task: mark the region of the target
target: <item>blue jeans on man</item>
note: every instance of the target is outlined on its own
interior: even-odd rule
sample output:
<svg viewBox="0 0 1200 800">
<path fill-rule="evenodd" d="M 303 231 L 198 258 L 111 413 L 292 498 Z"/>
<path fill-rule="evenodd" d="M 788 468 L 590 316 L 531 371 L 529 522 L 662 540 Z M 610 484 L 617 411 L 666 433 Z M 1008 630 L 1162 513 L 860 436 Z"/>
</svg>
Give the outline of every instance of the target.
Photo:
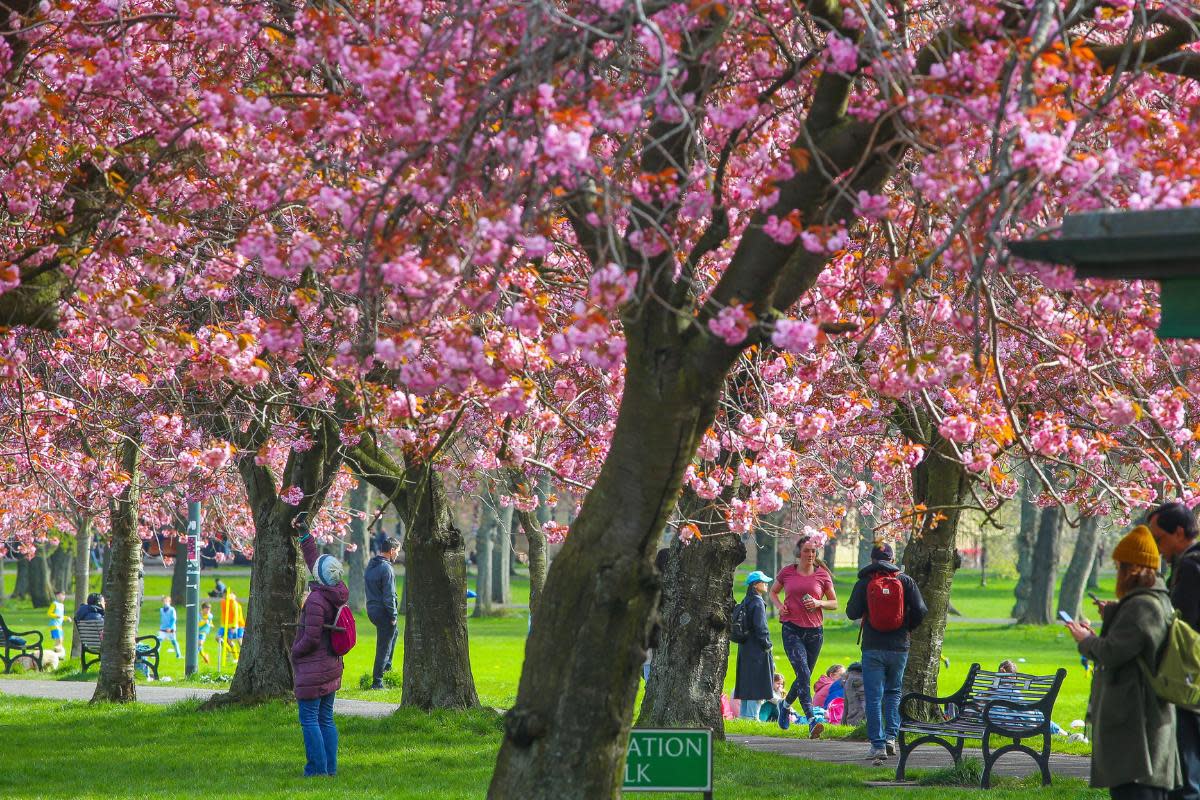
<svg viewBox="0 0 1200 800">
<path fill-rule="evenodd" d="M 899 711 L 903 678 L 908 656 L 907 650 L 863 650 L 862 659 L 867 735 L 872 748 L 882 750 L 887 742 L 898 738 L 901 717 Z"/>
<path fill-rule="evenodd" d="M 334 723 L 333 712 L 335 693 L 331 692 L 321 697 L 297 700 L 299 716 L 307 758 L 304 774 L 306 777 L 320 775 L 335 775 L 337 771 L 338 734 Z"/>
</svg>

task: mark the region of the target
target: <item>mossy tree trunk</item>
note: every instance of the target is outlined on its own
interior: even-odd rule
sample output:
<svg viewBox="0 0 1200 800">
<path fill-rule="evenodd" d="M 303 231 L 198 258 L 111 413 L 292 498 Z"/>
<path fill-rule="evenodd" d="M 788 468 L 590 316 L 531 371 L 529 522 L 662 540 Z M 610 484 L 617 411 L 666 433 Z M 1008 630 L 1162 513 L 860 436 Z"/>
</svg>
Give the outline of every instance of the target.
<svg viewBox="0 0 1200 800">
<path fill-rule="evenodd" d="M 1062 509 L 1057 504 L 1041 509 L 1034 551 L 1032 555 L 1029 598 L 1024 614 L 1017 619 L 1019 624 L 1044 625 L 1054 622 L 1054 593 L 1060 549 Z"/>
<path fill-rule="evenodd" d="M 492 548 L 494 539 L 499 525 L 498 510 L 494 504 L 495 500 L 494 493 L 488 490 L 480 499 L 480 522 L 476 534 L 476 596 L 473 617 L 489 616 L 493 613 L 494 595 L 492 587 L 494 576 Z"/>
<path fill-rule="evenodd" d="M 104 630 L 98 679 L 92 702 L 130 702 L 136 700 L 134 664 L 135 660 L 139 596 L 138 575 L 142 567 L 141 539 L 138 534 L 138 513 L 140 496 L 139 445 L 135 440 L 126 440 L 121 446 L 121 469 L 130 482 L 110 504 L 111 565 L 105 592 Z"/>
<path fill-rule="evenodd" d="M 1011 616 L 1018 619 L 1024 617 L 1028 607 L 1032 584 L 1033 554 L 1037 536 L 1039 512 L 1034 500 L 1040 489 L 1038 479 L 1032 465 L 1027 461 L 1022 469 L 1020 503 L 1020 525 L 1016 541 L 1018 580 L 1014 589 L 1015 600 Z"/>
<path fill-rule="evenodd" d="M 70 536 L 64 536 L 60 540 L 58 545 L 48 557 L 48 568 L 52 590 L 56 593 L 60 591 L 70 593 L 73 571 L 73 562 L 74 538 Z"/>
<path fill-rule="evenodd" d="M 936 695 L 953 576 L 958 565 L 956 539 L 961 510 L 969 490 L 967 472 L 961 463 L 954 458 L 953 449 L 922 412 L 909 409 L 900 413 L 902 431 L 911 439 L 925 445 L 925 457 L 912 471 L 913 502 L 928 508 L 920 520 L 920 526 L 909 539 L 903 553 L 903 568 L 916 582 L 929 610 L 925 620 L 913 632 L 904 682 L 904 691 Z"/>
<path fill-rule="evenodd" d="M 278 484 L 270 469 L 255 462 L 256 447 L 244 448 L 238 466 L 254 518 L 255 534 L 249 594 L 246 610 L 246 629 L 236 670 L 227 693 L 213 696 L 204 707 L 214 707 L 231 703 L 250 704 L 294 697 L 290 652 L 307 571 L 301 559 L 296 537 L 296 518 L 302 511 L 311 519 L 322 507 L 329 488 L 344 459 L 338 421 L 313 411 L 304 421 L 313 445 L 306 450 L 291 450 Z M 304 495 L 296 506 L 282 500 L 281 490 L 298 486 Z M 266 437 L 266 431 L 254 429 L 255 437 Z"/>
<path fill-rule="evenodd" d="M 405 523 L 404 549 L 407 610 L 404 633 L 402 705 L 424 709 L 477 707 L 479 703 L 471 670 L 466 615 L 466 557 L 464 536 L 453 524 L 442 479 L 433 466 L 416 460 L 400 465 L 365 435 L 349 456 L 353 470 L 370 483 L 395 505 Z"/>
<path fill-rule="evenodd" d="M 35 554 L 27 565 L 27 583 L 25 588 L 34 609 L 48 608 L 52 600 L 53 592 L 49 563 L 46 552 L 46 544 L 37 544 Z"/>
<path fill-rule="evenodd" d="M 684 545 L 677 536 L 671 542 L 665 573 L 661 577 L 662 593 L 653 643 L 653 660 L 637 723 L 638 727 L 687 728 L 708 728 L 718 738 L 724 739 L 724 727 L 720 701 L 728 667 L 730 619 L 735 600 L 733 582 L 734 569 L 747 558 L 746 548 L 740 537 L 730 532 L 720 510 L 686 492 L 682 516 L 697 523 L 703 536 Z"/>
</svg>

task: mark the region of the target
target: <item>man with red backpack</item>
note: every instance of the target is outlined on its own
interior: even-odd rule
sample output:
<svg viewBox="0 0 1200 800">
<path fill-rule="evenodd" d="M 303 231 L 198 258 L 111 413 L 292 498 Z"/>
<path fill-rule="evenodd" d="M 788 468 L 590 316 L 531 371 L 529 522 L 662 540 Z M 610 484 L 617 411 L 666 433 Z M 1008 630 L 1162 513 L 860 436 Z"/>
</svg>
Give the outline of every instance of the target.
<svg viewBox="0 0 1200 800">
<path fill-rule="evenodd" d="M 868 737 L 870 741 L 869 757 L 878 765 L 897 751 L 895 741 L 899 733 L 901 687 L 910 644 L 910 632 L 922 622 L 928 610 L 915 581 L 893 563 L 894 553 L 890 544 L 879 541 L 871 551 L 871 563 L 861 569 L 847 605 L 847 616 L 852 620 L 861 620 L 862 663 Z"/>
</svg>

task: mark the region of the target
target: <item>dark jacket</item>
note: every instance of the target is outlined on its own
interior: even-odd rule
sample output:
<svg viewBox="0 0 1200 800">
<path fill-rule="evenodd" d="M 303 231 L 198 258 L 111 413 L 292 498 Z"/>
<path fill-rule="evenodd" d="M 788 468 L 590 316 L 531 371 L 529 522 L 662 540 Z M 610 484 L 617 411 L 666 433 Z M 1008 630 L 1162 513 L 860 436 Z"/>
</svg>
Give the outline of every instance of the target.
<svg viewBox="0 0 1200 800">
<path fill-rule="evenodd" d="M 367 614 L 373 621 L 380 620 L 392 622 L 397 618 L 398 614 L 394 572 L 391 563 L 380 554 L 370 560 L 364 574 Z"/>
<path fill-rule="evenodd" d="M 732 697 L 743 700 L 768 700 L 774 696 L 772 646 L 767 620 L 765 602 L 756 592 L 749 591 L 745 600 L 747 611 L 746 623 L 749 635 L 747 641 L 738 645 L 735 686 Z"/>
<path fill-rule="evenodd" d="M 75 622 L 86 620 L 104 620 L 104 612 L 101 607 L 85 603 L 80 605 L 75 613 L 73 618 Z"/>
<path fill-rule="evenodd" d="M 1173 563 L 1168 585 L 1172 604 L 1180 613 L 1180 617 L 1193 628 L 1200 629 L 1200 543 L 1196 543 L 1177 557 Z"/>
<path fill-rule="evenodd" d="M 1117 605 L 1106 608 L 1102 633 L 1079 642 L 1078 651 L 1095 663 L 1088 714 L 1092 732 L 1092 755 L 1091 786 L 1105 788 L 1133 782 L 1170 790 L 1181 783 L 1181 776 L 1175 736 L 1176 717 L 1174 708 L 1155 694 L 1138 664 L 1138 657 L 1153 665 L 1166 636 L 1172 612 L 1165 585 L 1160 577 L 1153 588 L 1132 590 Z"/>
<path fill-rule="evenodd" d="M 333 653 L 330 644 L 329 631 L 322 626 L 334 622 L 339 607 L 347 602 L 349 593 L 344 581 L 328 587 L 315 580 L 308 583 L 311 591 L 302 608 L 297 634 L 291 650 L 295 695 L 298 700 L 319 698 L 340 689 L 343 669 L 343 659 Z M 301 550 L 311 572 L 319 554 L 315 540 L 310 536 L 301 541 Z"/>
<path fill-rule="evenodd" d="M 874 561 L 861 569 L 847 605 L 847 617 L 852 620 L 864 619 L 862 626 L 862 650 L 907 651 L 910 645 L 910 631 L 918 627 L 929 612 L 915 581 L 892 562 Z M 867 614 L 867 587 L 871 577 L 880 572 L 897 573 L 904 588 L 905 624 L 895 631 L 883 632 L 875 630 L 865 618 Z"/>
</svg>

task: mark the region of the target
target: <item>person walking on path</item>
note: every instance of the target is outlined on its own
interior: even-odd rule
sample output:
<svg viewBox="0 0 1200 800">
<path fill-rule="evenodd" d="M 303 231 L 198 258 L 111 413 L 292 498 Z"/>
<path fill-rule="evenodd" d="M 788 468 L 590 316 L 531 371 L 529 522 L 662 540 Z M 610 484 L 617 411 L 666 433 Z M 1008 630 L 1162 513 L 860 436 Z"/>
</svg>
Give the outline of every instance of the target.
<svg viewBox="0 0 1200 800">
<path fill-rule="evenodd" d="M 388 537 L 381 543 L 379 553 L 370 559 L 364 575 L 367 614 L 377 633 L 371 689 L 383 689 L 382 674 L 391 670 L 398 629 L 398 611 L 394 572 L 392 566 L 400 552 L 400 543 L 394 538 Z"/>
<path fill-rule="evenodd" d="M 156 636 L 160 642 L 166 640 L 172 644 L 176 658 L 182 657 L 176 634 L 177 624 L 177 613 L 172 604 L 172 598 L 168 595 L 162 597 L 162 606 L 160 610 L 160 625 Z"/>
<path fill-rule="evenodd" d="M 343 566 L 334 556 L 319 553 L 315 540 L 303 525 L 302 516 L 297 519 L 300 547 L 309 570 L 315 579 L 309 583 L 309 593 L 303 605 L 295 639 L 291 649 L 295 696 L 298 702 L 299 717 L 307 758 L 304 775 L 308 777 L 319 775 L 337 775 L 338 734 L 333 717 L 334 697 L 341 684 L 343 660 L 332 651 L 329 631 L 324 627 L 335 622 L 340 607 L 348 601 L 349 591 L 343 580 Z"/>
<path fill-rule="evenodd" d="M 901 688 L 911 640 L 910 632 L 922 622 L 928 611 L 916 582 L 893 563 L 894 553 L 889 543 L 879 542 L 871 550 L 871 563 L 861 569 L 847 605 L 847 617 L 852 620 L 861 620 L 862 673 L 864 689 L 867 733 L 870 744 L 869 756 L 878 764 L 896 752 L 896 739 L 899 733 Z"/>
<path fill-rule="evenodd" d="M 780 611 L 784 650 L 796 676 L 785 698 L 779 717 L 780 727 L 786 729 L 790 723 L 790 715 L 786 713 L 795 702 L 799 701 L 809 725 L 810 737 L 818 738 L 825 726 L 814 719 L 811 694 L 812 674 L 823 643 L 823 611 L 838 608 L 831 574 L 818 555 L 824 543 L 818 535 L 800 537 L 795 547 L 796 560 L 778 573 L 770 591 L 771 600 Z M 779 600 L 782 592 L 786 599 Z"/>
<path fill-rule="evenodd" d="M 740 612 L 744 621 L 745 640 L 738 644 L 734 698 L 740 700 L 742 718 L 758 720 L 761 703 L 774 697 L 773 675 L 772 644 L 767 621 L 765 602 L 763 598 L 770 586 L 771 578 L 760 571 L 753 571 L 746 578 L 747 591 Z"/>
<path fill-rule="evenodd" d="M 1157 572 L 1161 559 L 1151 530 L 1138 525 L 1120 541 L 1111 554 L 1117 563 L 1117 602 L 1103 603 L 1101 610 L 1103 628 L 1098 636 L 1087 622 L 1067 624 L 1081 654 L 1095 663 L 1087 716 L 1092 732 L 1091 787 L 1108 789 L 1113 800 L 1165 800 L 1168 792 L 1179 785 L 1182 778 L 1176 744 L 1176 717 L 1171 705 L 1157 696 L 1138 661 L 1154 665 L 1168 633 L 1173 613 L 1167 587 Z"/>
<path fill-rule="evenodd" d="M 1173 607 L 1179 612 L 1180 618 L 1195 630 L 1200 630 L 1200 543 L 1196 542 L 1200 530 L 1193 512 L 1181 502 L 1169 502 L 1156 507 L 1147 516 L 1147 523 L 1161 555 L 1170 562 L 1171 570 L 1167 583 Z M 1200 714 L 1176 707 L 1177 742 L 1183 779 L 1181 786 L 1170 793 L 1171 800 L 1200 800 Z"/>
</svg>

